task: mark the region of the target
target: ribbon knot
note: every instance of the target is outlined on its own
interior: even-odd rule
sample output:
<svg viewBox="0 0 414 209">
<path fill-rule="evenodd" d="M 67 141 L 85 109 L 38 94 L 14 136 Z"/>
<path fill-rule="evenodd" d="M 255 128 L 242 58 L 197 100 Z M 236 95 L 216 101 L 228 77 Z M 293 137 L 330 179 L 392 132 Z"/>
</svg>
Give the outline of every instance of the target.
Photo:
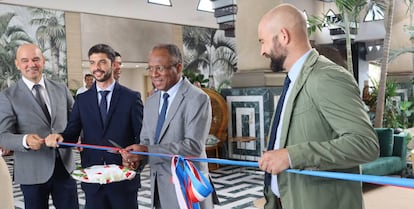
<svg viewBox="0 0 414 209">
<path fill-rule="evenodd" d="M 178 202 L 181 209 L 200 209 L 199 203 L 208 197 L 213 191 L 213 187 L 210 182 L 198 169 L 191 161 L 187 160 L 182 156 L 174 155 L 172 158 L 171 163 L 172 179 L 176 192 Z"/>
</svg>

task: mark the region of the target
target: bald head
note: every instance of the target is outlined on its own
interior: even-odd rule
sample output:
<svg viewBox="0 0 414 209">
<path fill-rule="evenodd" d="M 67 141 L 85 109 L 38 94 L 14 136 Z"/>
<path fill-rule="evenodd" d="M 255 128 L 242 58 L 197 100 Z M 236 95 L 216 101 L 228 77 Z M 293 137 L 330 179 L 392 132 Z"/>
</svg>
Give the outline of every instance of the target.
<svg viewBox="0 0 414 209">
<path fill-rule="evenodd" d="M 22 76 L 31 81 L 34 83 L 38 83 L 41 79 L 42 77 L 45 60 L 41 50 L 39 47 L 33 44 L 23 44 L 17 49 L 16 54 L 15 64 L 18 70 L 21 72 Z"/>
<path fill-rule="evenodd" d="M 262 18 L 259 25 L 259 29 L 261 27 L 268 30 L 268 32 L 275 35 L 279 33 L 281 29 L 285 29 L 291 33 L 290 36 L 293 38 L 307 38 L 307 31 L 306 20 L 302 12 L 293 6 L 289 4 L 281 4 L 267 12 Z"/>
<path fill-rule="evenodd" d="M 259 41 L 262 45 L 261 50 L 261 54 L 269 58 L 273 58 L 272 54 L 281 54 L 286 57 L 283 66 L 287 71 L 290 67 L 298 58 L 311 49 L 307 35 L 307 27 L 306 20 L 302 12 L 292 5 L 288 4 L 281 4 L 272 9 L 263 16 L 258 27 L 258 33 Z"/>
</svg>

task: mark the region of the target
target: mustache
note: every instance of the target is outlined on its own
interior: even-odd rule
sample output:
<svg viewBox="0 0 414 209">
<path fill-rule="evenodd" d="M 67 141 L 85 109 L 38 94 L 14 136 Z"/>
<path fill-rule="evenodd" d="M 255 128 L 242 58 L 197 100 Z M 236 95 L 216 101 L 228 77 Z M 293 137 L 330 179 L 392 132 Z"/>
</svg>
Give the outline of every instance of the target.
<svg viewBox="0 0 414 209">
<path fill-rule="evenodd" d="M 106 72 L 100 69 L 96 69 L 92 71 L 94 72 L 92 73 L 101 72 L 99 73 L 104 73 Z"/>
</svg>

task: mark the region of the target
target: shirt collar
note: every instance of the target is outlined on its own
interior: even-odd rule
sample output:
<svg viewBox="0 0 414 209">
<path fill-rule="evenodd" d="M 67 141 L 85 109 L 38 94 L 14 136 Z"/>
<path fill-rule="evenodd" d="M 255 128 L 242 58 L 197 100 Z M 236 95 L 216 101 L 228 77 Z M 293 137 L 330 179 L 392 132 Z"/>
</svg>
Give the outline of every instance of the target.
<svg viewBox="0 0 414 209">
<path fill-rule="evenodd" d="M 167 91 L 161 91 L 161 98 L 164 93 L 168 93 L 170 96 L 170 98 L 174 96 L 175 96 L 175 95 L 177 92 L 182 83 L 183 79 L 182 76 L 179 81 Z"/>
<path fill-rule="evenodd" d="M 309 50 L 297 60 L 291 68 L 288 73 L 288 75 L 290 79 L 292 84 L 295 83 L 295 82 L 299 75 L 306 60 L 312 50 Z"/>
<path fill-rule="evenodd" d="M 107 90 L 111 92 L 113 91 L 115 84 L 115 80 L 112 84 L 105 89 L 100 88 L 97 84 L 96 87 L 98 94 L 100 91 Z"/>
<path fill-rule="evenodd" d="M 32 90 L 34 85 L 37 83 L 35 83 L 29 80 L 23 76 L 22 75 L 22 79 L 23 81 L 30 90 Z M 40 81 L 37 84 L 38 84 L 42 86 L 45 90 L 46 89 L 45 84 L 45 82 L 43 76 L 42 76 Z"/>
</svg>

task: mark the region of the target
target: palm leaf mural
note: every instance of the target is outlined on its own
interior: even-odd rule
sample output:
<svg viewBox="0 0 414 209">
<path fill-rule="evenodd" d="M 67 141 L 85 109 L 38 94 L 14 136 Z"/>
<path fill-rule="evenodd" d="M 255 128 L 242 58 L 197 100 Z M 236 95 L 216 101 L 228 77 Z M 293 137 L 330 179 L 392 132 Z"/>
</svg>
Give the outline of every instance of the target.
<svg viewBox="0 0 414 209">
<path fill-rule="evenodd" d="M 1 15 L 0 16 L 0 73 L 0 90 L 6 88 L 20 78 L 20 74 L 16 67 L 14 63 L 15 55 L 17 49 L 20 44 L 27 42 L 32 42 L 32 40 L 26 32 L 19 26 L 11 25 L 11 22 L 16 15 L 15 13 L 6 13 Z"/>
<path fill-rule="evenodd" d="M 237 62 L 237 58 L 235 42 L 233 39 L 224 37 L 223 32 L 215 29 L 207 28 L 202 28 L 186 26 L 183 31 L 184 53 L 184 70 L 185 74 L 197 75 L 201 74 L 205 76 L 201 79 L 205 82 L 208 77 L 208 86 L 211 88 L 223 87 L 230 84 L 230 79 L 236 68 Z"/>
<path fill-rule="evenodd" d="M 39 26 L 36 31 L 36 39 L 40 47 L 44 52 L 49 51 L 51 55 L 50 59 L 51 69 L 45 73 L 50 74 L 52 79 L 56 80 L 65 81 L 67 80 L 66 73 L 59 68 L 61 60 L 61 52 L 66 50 L 66 35 L 65 26 L 63 22 L 64 18 L 64 13 L 59 11 L 49 10 L 37 8 L 30 9 L 33 17 L 30 22 L 31 25 Z"/>
</svg>

